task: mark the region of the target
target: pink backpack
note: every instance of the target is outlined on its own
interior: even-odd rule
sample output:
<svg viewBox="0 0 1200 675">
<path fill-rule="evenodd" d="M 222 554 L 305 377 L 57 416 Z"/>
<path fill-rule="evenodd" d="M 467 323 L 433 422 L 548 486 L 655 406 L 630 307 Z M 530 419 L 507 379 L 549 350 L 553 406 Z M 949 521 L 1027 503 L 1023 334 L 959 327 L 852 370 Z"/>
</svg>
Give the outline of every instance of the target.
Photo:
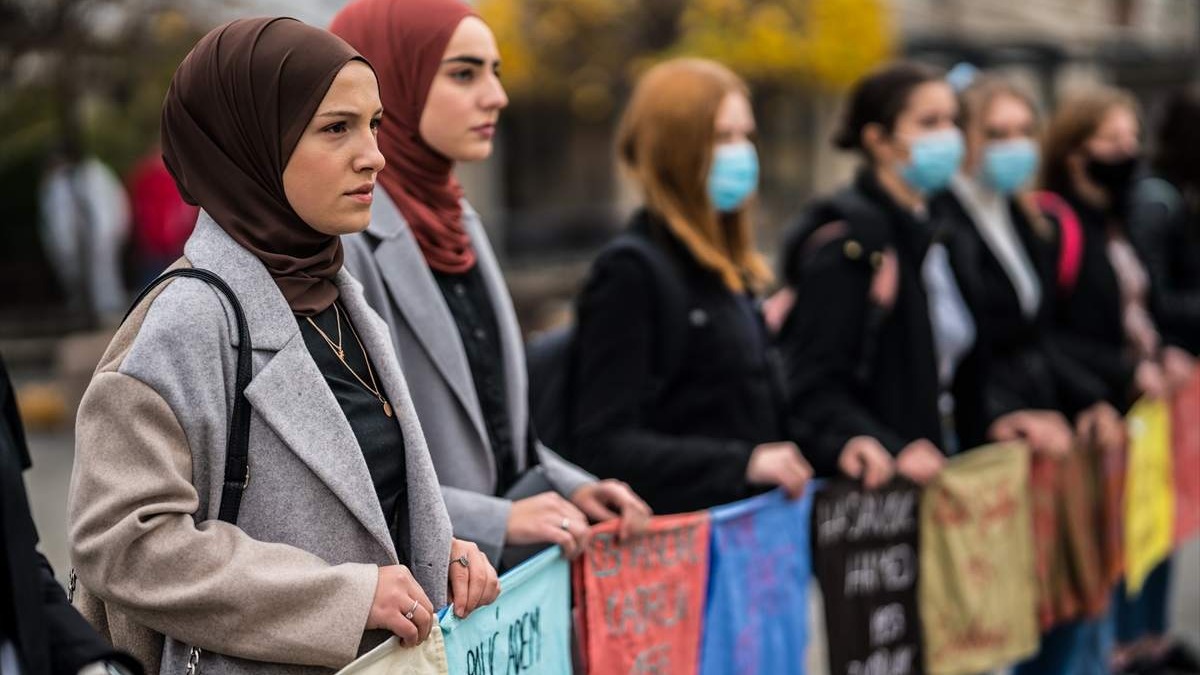
<svg viewBox="0 0 1200 675">
<path fill-rule="evenodd" d="M 1055 193 L 1047 191 L 1038 191 L 1033 194 L 1037 208 L 1043 213 L 1055 219 L 1059 225 L 1060 243 L 1057 265 L 1057 284 L 1060 295 L 1070 295 L 1074 290 L 1077 283 L 1082 263 L 1084 233 L 1078 215 L 1067 201 Z"/>
</svg>

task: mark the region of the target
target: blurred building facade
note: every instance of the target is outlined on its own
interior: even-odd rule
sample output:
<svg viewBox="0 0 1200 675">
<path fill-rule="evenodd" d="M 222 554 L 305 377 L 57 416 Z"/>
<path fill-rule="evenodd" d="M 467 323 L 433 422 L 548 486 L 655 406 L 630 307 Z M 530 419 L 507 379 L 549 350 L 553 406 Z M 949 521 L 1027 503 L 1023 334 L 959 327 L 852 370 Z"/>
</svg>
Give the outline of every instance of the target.
<svg viewBox="0 0 1200 675">
<path fill-rule="evenodd" d="M 1132 89 L 1153 120 L 1159 100 L 1171 89 L 1194 81 L 1200 60 L 1200 3 L 1175 0 L 633 0 L 475 0 L 498 34 L 512 105 L 503 117 L 496 155 L 486 163 L 459 168 L 468 195 L 485 219 L 507 268 L 525 328 L 533 330 L 568 304 L 593 253 L 615 232 L 636 200 L 614 164 L 611 139 L 623 101 L 638 73 L 654 60 L 683 53 L 722 59 L 751 80 L 760 131 L 763 172 L 760 200 L 761 245 L 770 253 L 790 216 L 812 197 L 847 179 L 855 160 L 833 150 L 828 143 L 847 85 L 862 73 L 888 58 L 912 57 L 947 66 L 964 61 L 1009 72 L 1027 83 L 1048 108 L 1064 90 L 1084 82 L 1103 81 Z M 73 324 L 55 321 L 56 307 L 68 304 L 54 288 L 37 235 L 36 183 L 44 153 L 63 135 L 78 134 L 94 153 L 121 173 L 157 138 L 157 107 L 175 65 L 191 43 L 210 26 L 234 16 L 286 14 L 323 26 L 345 2 L 341 0 L 101 0 L 0 0 L 0 15 L 31 14 L 46 33 L 44 45 L 34 45 L 16 29 L 0 30 L 0 62 L 10 67 L 0 83 L 0 183 L 8 186 L 0 197 L 5 226 L 0 238 L 0 282 L 19 292 L 0 296 L 0 338 L 26 333 L 39 315 L 38 332 L 69 330 Z M 54 35 L 53 8 L 67 11 L 76 6 L 93 8 L 69 25 L 86 39 Z M 64 113 L 51 103 L 68 91 L 72 108 Z"/>
</svg>

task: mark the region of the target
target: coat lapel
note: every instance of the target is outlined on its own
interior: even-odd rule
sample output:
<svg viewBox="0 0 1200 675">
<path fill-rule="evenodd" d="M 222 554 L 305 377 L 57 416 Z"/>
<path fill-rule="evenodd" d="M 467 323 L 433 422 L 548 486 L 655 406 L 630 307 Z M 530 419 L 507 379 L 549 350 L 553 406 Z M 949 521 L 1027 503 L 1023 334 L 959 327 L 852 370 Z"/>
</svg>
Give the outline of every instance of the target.
<svg viewBox="0 0 1200 675">
<path fill-rule="evenodd" d="M 372 212 L 372 223 L 368 232 L 380 240 L 374 251 L 376 263 L 393 302 L 464 408 L 483 444 L 487 448 L 487 436 L 467 357 L 452 315 L 410 229 L 397 208 L 384 191 L 376 191 Z"/>
<path fill-rule="evenodd" d="M 257 364 L 263 356 L 267 362 L 256 372 L 245 392 L 251 407 L 300 459 L 319 477 L 394 560 L 397 556 L 366 463 L 349 423 L 307 349 L 294 314 L 262 263 L 228 236 L 206 213 L 201 212 L 195 231 L 185 247 L 185 256 L 194 267 L 211 270 L 225 280 L 236 294 L 246 316 Z M 254 471 L 254 448 L 250 448 L 251 476 Z"/>
<path fill-rule="evenodd" d="M 481 222 L 476 212 L 468 206 L 464 210 L 466 225 L 477 255 L 477 260 L 497 321 L 505 375 L 507 401 L 513 438 L 513 449 L 518 471 L 524 471 L 528 461 L 526 450 L 528 433 L 528 377 L 525 361 L 524 342 L 511 297 L 501 270 Z"/>
<path fill-rule="evenodd" d="M 246 390 L 247 399 L 253 408 L 294 453 L 325 483 L 389 554 L 396 561 L 394 546 L 367 466 L 360 447 L 337 401 L 307 349 L 302 336 L 297 329 L 293 337 L 255 376 Z M 255 471 L 253 452 L 251 448 L 251 472 Z"/>
</svg>

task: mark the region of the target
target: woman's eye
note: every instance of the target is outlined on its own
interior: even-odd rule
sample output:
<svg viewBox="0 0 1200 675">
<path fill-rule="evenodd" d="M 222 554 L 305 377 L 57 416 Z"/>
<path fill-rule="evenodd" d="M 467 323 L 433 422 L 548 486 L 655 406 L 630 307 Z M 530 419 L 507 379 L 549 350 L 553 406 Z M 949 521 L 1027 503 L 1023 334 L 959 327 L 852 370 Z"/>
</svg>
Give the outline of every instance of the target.
<svg viewBox="0 0 1200 675">
<path fill-rule="evenodd" d="M 324 128 L 323 131 L 331 133 L 338 134 L 344 133 L 347 129 L 347 125 L 345 121 L 332 124 Z"/>
<path fill-rule="evenodd" d="M 455 81 L 465 83 L 472 81 L 475 75 L 474 71 L 471 69 L 466 69 L 464 70 L 454 71 L 450 73 L 450 77 Z"/>
<path fill-rule="evenodd" d="M 382 123 L 382 118 L 375 118 L 371 120 L 370 127 L 373 131 L 378 129 Z"/>
</svg>

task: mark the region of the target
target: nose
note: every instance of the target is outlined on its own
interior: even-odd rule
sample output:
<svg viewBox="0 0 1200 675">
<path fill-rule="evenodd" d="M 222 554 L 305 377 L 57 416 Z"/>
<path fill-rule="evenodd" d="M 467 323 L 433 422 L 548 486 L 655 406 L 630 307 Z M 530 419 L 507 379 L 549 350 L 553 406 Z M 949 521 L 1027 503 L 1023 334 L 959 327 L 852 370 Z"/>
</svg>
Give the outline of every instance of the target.
<svg viewBox="0 0 1200 675">
<path fill-rule="evenodd" d="M 358 173 L 368 172 L 374 175 L 380 172 L 386 164 L 386 160 L 379 148 L 377 139 L 374 133 L 368 132 L 359 151 L 354 155 L 354 171 Z"/>
<path fill-rule="evenodd" d="M 498 111 L 507 107 L 509 100 L 500 79 L 493 74 L 490 78 L 490 85 L 481 102 L 483 108 L 490 111 L 494 110 Z"/>
</svg>

